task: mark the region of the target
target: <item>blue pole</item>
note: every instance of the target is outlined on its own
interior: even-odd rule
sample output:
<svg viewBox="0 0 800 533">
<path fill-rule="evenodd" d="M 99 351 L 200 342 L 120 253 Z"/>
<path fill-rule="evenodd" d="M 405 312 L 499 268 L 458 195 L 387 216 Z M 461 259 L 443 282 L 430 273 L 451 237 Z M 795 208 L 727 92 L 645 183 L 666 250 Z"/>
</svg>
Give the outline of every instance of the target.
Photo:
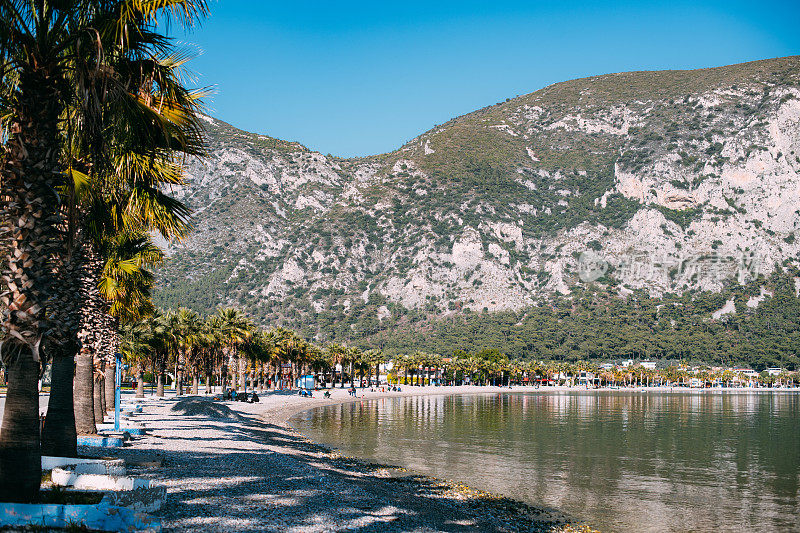
<svg viewBox="0 0 800 533">
<path fill-rule="evenodd" d="M 114 429 L 116 433 L 120 430 L 120 414 L 121 380 L 121 355 L 118 351 L 115 355 L 116 360 L 115 383 L 115 416 Z"/>
</svg>

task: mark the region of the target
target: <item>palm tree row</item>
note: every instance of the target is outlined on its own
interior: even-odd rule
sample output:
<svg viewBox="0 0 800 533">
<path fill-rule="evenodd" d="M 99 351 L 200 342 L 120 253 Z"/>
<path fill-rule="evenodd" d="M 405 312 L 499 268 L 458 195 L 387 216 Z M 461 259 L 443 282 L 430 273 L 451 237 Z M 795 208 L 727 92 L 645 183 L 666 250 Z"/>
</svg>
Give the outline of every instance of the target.
<svg viewBox="0 0 800 533">
<path fill-rule="evenodd" d="M 92 432 L 105 411 L 104 378 L 112 372 L 118 323 L 134 319 L 148 310 L 152 276 L 147 269 L 160 260 L 160 252 L 149 242 L 149 232 L 156 231 L 169 238 L 180 236 L 188 227 L 188 210 L 164 193 L 165 187 L 182 182 L 182 157 L 202 154 L 203 145 L 198 110 L 199 93 L 184 87 L 186 55 L 159 31 L 159 24 L 175 22 L 188 26 L 206 14 L 206 3 L 201 0 L 142 2 L 135 0 L 0 0 L 0 111 L 3 145 L 0 154 L 0 270 L 4 286 L 0 298 L 0 351 L 9 384 L 0 435 L 0 501 L 34 501 L 39 490 L 41 443 L 50 454 L 75 456 L 75 431 Z M 37 381 L 45 365 L 52 363 L 52 391 L 44 430 L 40 442 Z"/>
<path fill-rule="evenodd" d="M 294 332 L 283 328 L 262 329 L 238 310 L 231 308 L 221 308 L 216 314 L 206 317 L 184 308 L 174 311 L 158 311 L 138 321 L 125 324 L 122 328 L 122 352 L 134 372 L 137 384 L 137 395 L 144 396 L 144 374 L 150 372 L 156 383 L 156 395 L 163 396 L 165 383 L 169 375 L 173 377 L 176 394 L 181 395 L 191 386 L 191 394 L 198 394 L 202 382 L 206 393 L 211 393 L 213 385 L 240 390 L 263 390 L 267 388 L 293 388 L 298 377 L 313 374 L 318 380 L 343 387 L 358 376 L 363 382 L 376 382 L 384 357 L 376 350 L 365 351 L 335 343 L 322 346 L 306 340 Z"/>
<path fill-rule="evenodd" d="M 737 371 L 726 368 L 671 366 L 659 369 L 646 368 L 640 365 L 620 366 L 605 368 L 600 364 L 587 361 L 548 361 L 508 359 L 496 350 L 485 350 L 472 354 L 458 350 L 450 357 L 420 352 L 386 359 L 392 363 L 392 379 L 398 383 L 417 385 L 434 383 L 457 385 L 465 384 L 490 385 L 532 384 L 573 386 L 580 383 L 596 386 L 688 386 L 693 380 L 699 386 L 749 384 L 764 386 L 793 386 L 800 383 L 800 372 L 782 371 L 774 376 L 765 372 L 755 376 L 751 371 Z"/>
<path fill-rule="evenodd" d="M 177 311 L 158 312 L 137 322 L 130 323 L 123 328 L 123 352 L 134 369 L 139 397 L 144 395 L 144 375 L 148 370 L 157 382 L 157 395 L 163 396 L 167 374 L 173 374 L 177 394 L 184 394 L 184 383 L 191 383 L 191 394 L 198 394 L 200 381 L 205 382 L 205 393 L 212 393 L 212 385 L 237 389 L 291 388 L 300 375 L 313 375 L 317 382 L 343 387 L 348 383 L 370 386 L 379 382 L 382 364 L 390 382 L 413 386 L 429 384 L 456 385 L 465 384 L 507 386 L 513 384 L 620 386 L 679 385 L 689 384 L 692 378 L 703 383 L 719 383 L 728 386 L 735 382 L 757 381 L 765 385 L 773 381 L 787 385 L 799 382 L 797 374 L 785 373 L 774 379 L 763 376 L 755 380 L 725 369 L 699 369 L 694 371 L 674 366 L 658 370 L 646 368 L 640 365 L 607 369 L 588 361 L 565 362 L 510 359 L 497 350 L 488 348 L 472 354 L 459 350 L 449 357 L 419 351 L 411 354 L 389 357 L 377 350 L 364 351 L 337 343 L 319 345 L 304 339 L 294 332 L 283 328 L 264 330 L 233 307 L 221 309 L 215 314 L 205 318 L 183 307 Z"/>
</svg>

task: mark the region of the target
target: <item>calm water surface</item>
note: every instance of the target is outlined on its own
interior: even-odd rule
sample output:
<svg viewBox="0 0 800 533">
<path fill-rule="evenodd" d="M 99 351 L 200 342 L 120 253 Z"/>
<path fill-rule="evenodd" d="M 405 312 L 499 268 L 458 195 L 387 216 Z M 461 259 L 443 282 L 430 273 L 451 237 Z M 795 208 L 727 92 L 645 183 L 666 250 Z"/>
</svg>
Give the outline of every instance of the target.
<svg viewBox="0 0 800 533">
<path fill-rule="evenodd" d="M 523 393 L 395 398 L 320 408 L 299 415 L 292 420 L 295 427 L 314 440 L 337 447 L 346 454 L 405 467 L 441 478 L 461 480 L 476 488 L 497 492 L 539 506 L 552 507 L 607 531 L 800 531 L 800 393 L 660 393 L 589 392 L 585 393 Z"/>
</svg>

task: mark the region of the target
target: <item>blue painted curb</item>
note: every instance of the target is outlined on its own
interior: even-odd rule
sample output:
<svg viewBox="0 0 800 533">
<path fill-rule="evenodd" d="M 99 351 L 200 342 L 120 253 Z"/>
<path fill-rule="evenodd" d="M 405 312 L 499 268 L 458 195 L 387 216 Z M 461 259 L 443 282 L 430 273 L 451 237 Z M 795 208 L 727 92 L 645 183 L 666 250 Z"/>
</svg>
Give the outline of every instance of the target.
<svg viewBox="0 0 800 533">
<path fill-rule="evenodd" d="M 91 530 L 122 532 L 146 531 L 161 532 L 161 521 L 144 513 L 138 512 L 122 507 L 102 505 L 27 504 L 13 503 L 0 503 L 0 527 L 13 527 L 38 526 L 60 528 L 65 528 L 71 525 L 82 525 Z"/>
<path fill-rule="evenodd" d="M 77 436 L 77 445 L 81 446 L 102 447 L 123 447 L 123 439 L 114 437 L 92 436 Z"/>
<path fill-rule="evenodd" d="M 130 428 L 121 426 L 118 432 L 127 432 L 133 436 L 140 436 L 146 434 L 146 430 L 143 428 Z M 114 432 L 114 429 L 100 429 L 97 433 L 101 434 L 109 432 Z"/>
</svg>

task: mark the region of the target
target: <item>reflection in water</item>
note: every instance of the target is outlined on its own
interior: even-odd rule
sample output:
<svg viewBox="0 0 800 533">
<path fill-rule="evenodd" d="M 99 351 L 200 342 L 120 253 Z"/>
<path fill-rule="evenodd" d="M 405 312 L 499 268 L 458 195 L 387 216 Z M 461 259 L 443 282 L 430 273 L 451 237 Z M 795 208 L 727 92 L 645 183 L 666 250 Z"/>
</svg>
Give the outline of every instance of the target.
<svg viewBox="0 0 800 533">
<path fill-rule="evenodd" d="M 314 439 L 337 447 L 351 455 L 403 466 L 438 477 L 461 480 L 477 488 L 496 492 L 537 505 L 554 507 L 607 531 L 800 531 L 800 395 L 791 393 L 729 393 L 671 394 L 604 392 L 600 393 L 524 393 L 396 398 L 320 408 L 300 415 L 292 421 L 298 429 Z"/>
</svg>

